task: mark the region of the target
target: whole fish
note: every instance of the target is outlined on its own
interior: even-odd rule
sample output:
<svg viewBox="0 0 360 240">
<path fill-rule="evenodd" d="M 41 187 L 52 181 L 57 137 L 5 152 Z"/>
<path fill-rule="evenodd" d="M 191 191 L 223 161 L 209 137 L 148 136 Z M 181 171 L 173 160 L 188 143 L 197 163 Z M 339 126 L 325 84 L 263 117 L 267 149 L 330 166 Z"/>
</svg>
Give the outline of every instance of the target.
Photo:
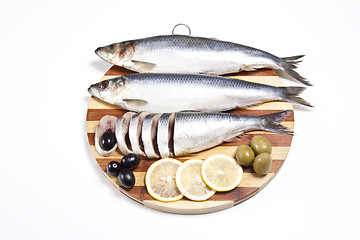
<svg viewBox="0 0 360 240">
<path fill-rule="evenodd" d="M 110 79 L 91 85 L 88 90 L 91 95 L 101 100 L 128 110 L 137 112 L 146 111 L 156 113 L 167 112 L 190 111 L 216 112 L 225 111 L 236 108 L 244 107 L 269 101 L 285 101 L 310 106 L 311 105 L 297 95 L 304 90 L 304 87 L 278 87 L 255 83 L 227 77 L 201 74 L 173 74 L 151 73 L 137 73 L 122 76 Z"/>
<path fill-rule="evenodd" d="M 169 157 L 179 156 L 204 150 L 221 144 L 225 141 L 234 141 L 242 134 L 250 131 L 259 130 L 268 131 L 281 134 L 292 135 L 293 132 L 280 124 L 284 119 L 293 112 L 290 110 L 259 116 L 252 116 L 224 113 L 190 112 L 163 113 L 160 117 L 156 114 L 147 115 L 144 122 L 137 121 L 138 125 L 134 128 L 128 127 L 124 127 L 115 130 L 117 134 L 125 136 L 125 139 L 119 139 L 130 144 L 129 149 L 135 150 L 139 144 L 142 148 L 142 155 L 150 158 Z M 144 124 L 153 118 L 154 124 L 148 125 L 150 129 L 145 129 Z M 135 135 L 132 131 L 136 131 L 138 141 L 131 141 L 130 136 Z M 145 131 L 152 131 L 151 137 L 141 137 Z M 132 114 L 133 118 L 137 118 L 136 114 Z M 142 129 L 142 132 L 138 133 L 138 129 Z M 126 123 L 131 125 L 131 120 Z M 118 146 L 123 145 L 119 141 Z M 127 128 L 127 132 L 122 131 Z"/>
<path fill-rule="evenodd" d="M 195 73 L 219 75 L 243 71 L 250 71 L 262 68 L 278 69 L 283 71 L 295 79 L 311 87 L 311 83 L 306 80 L 295 71 L 296 65 L 304 55 L 281 58 L 267 52 L 254 48 L 230 42 L 222 41 L 215 39 L 182 35 L 163 35 L 127 41 L 111 44 L 107 46 L 97 48 L 95 52 L 99 57 L 108 62 L 138 72 L 165 73 Z"/>
</svg>

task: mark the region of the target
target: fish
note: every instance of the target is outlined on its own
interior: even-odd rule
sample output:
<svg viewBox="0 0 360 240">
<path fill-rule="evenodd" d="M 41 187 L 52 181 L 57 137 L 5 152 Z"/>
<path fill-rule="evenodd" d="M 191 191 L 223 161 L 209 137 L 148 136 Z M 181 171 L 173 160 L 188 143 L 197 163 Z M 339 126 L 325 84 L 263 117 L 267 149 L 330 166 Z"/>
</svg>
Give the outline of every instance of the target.
<svg viewBox="0 0 360 240">
<path fill-rule="evenodd" d="M 99 155 L 106 157 L 109 156 L 116 151 L 117 145 L 116 141 L 112 141 L 110 137 L 114 135 L 116 127 L 116 125 L 117 117 L 109 115 L 104 115 L 100 120 L 96 126 L 94 136 L 95 148 Z"/>
<path fill-rule="evenodd" d="M 136 72 L 157 73 L 193 73 L 221 75 L 243 71 L 251 71 L 263 68 L 268 68 L 282 71 L 298 81 L 309 86 L 313 85 L 303 77 L 295 70 L 304 55 L 300 55 L 281 58 L 262 50 L 247 46 L 231 42 L 211 38 L 199 37 L 184 35 L 161 35 L 156 36 L 120 42 L 97 48 L 95 52 L 100 58 L 112 64 L 126 68 Z"/>
<path fill-rule="evenodd" d="M 127 139 L 132 135 L 137 135 L 138 141 L 133 141 L 130 139 L 120 140 L 130 143 L 129 149 L 135 150 L 134 146 L 142 148 L 140 154 L 145 157 L 152 158 L 159 158 L 181 156 L 205 150 L 216 146 L 226 142 L 236 141 L 241 135 L 247 132 L 258 130 L 268 131 L 280 134 L 293 135 L 293 131 L 285 127 L 281 124 L 286 118 L 293 113 L 292 109 L 259 116 L 252 116 L 228 113 L 196 112 L 179 112 L 173 113 L 151 114 L 146 113 L 146 116 L 143 121 L 137 121 L 139 115 L 143 115 L 143 112 L 136 114 L 132 114 L 138 125 L 134 127 L 123 127 L 115 129 L 116 133 L 125 129 L 129 131 L 125 135 Z M 146 131 L 150 131 L 156 133 L 151 135 L 151 137 L 141 137 Z M 144 151 L 145 146 L 154 148 Z M 148 125 L 147 121 L 154 121 L 155 123 Z M 131 125 L 132 120 L 126 122 Z M 144 127 L 144 124 L 151 128 Z M 142 129 L 139 134 L 138 129 Z M 118 142 L 118 146 L 123 145 Z M 148 151 L 152 154 L 147 155 Z"/>
<path fill-rule="evenodd" d="M 132 118 L 136 113 L 132 112 L 126 112 L 126 113 L 121 116 L 121 117 L 117 119 L 115 126 L 115 136 L 118 144 L 118 148 L 122 153 L 126 154 L 133 153 L 132 149 L 130 147 L 130 140 L 128 135 L 130 124 L 130 122 Z"/>
<path fill-rule="evenodd" d="M 246 81 L 228 77 L 203 74 L 186 74 L 164 73 L 135 73 L 109 79 L 91 85 L 88 89 L 89 93 L 94 97 L 106 102 L 130 111 L 140 112 L 145 111 L 153 113 L 160 113 L 186 111 L 219 112 L 225 111 L 237 108 L 241 108 L 270 101 L 284 101 L 294 103 L 311 107 L 312 105 L 298 96 L 305 88 L 300 86 L 288 87 L 278 87 Z"/>
<path fill-rule="evenodd" d="M 165 113 L 161 115 L 158 123 L 157 136 L 156 140 L 153 140 L 155 141 L 158 148 L 160 157 L 161 156 L 173 156 L 173 132 L 175 121 L 175 113 Z"/>
<path fill-rule="evenodd" d="M 129 135 L 129 139 L 133 153 L 137 154 L 138 155 L 144 155 L 143 146 L 142 139 L 141 141 L 142 127 L 144 119 L 150 113 L 146 112 L 140 112 L 138 113 L 137 113 L 133 116 L 132 117 L 129 123 L 129 132 L 128 130 Z"/>
<path fill-rule="evenodd" d="M 157 158 L 160 156 L 156 153 L 159 153 L 157 144 L 153 142 L 155 141 L 153 140 L 157 138 L 157 132 L 159 121 L 160 118 L 162 114 L 159 114 L 153 113 L 146 116 L 143 121 L 141 131 L 141 140 L 143 144 L 143 151 L 147 157 L 152 158 Z"/>
</svg>

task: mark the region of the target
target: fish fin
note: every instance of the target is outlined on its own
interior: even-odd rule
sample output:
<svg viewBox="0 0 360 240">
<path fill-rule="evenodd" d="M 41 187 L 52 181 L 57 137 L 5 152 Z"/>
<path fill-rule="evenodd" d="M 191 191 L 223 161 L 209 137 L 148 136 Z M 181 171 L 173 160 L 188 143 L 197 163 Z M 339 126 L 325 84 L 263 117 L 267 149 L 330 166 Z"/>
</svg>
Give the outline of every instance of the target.
<svg viewBox="0 0 360 240">
<path fill-rule="evenodd" d="M 296 69 L 298 67 L 295 65 L 301 62 L 300 58 L 304 57 L 304 55 L 296 55 L 298 56 L 294 56 L 282 58 L 283 62 L 282 67 L 285 69 L 283 69 L 288 75 L 302 83 L 309 86 L 311 86 L 313 85 L 298 73 L 293 69 Z"/>
<path fill-rule="evenodd" d="M 299 104 L 304 105 L 309 107 L 313 107 L 310 103 L 298 96 L 299 94 L 305 90 L 305 88 L 303 87 L 280 87 L 283 91 L 283 98 L 288 101 L 290 102 Z"/>
<path fill-rule="evenodd" d="M 148 102 L 144 100 L 138 99 L 123 99 L 123 100 L 126 104 L 132 108 L 135 108 L 144 107 Z"/>
<path fill-rule="evenodd" d="M 144 72 L 148 72 L 152 70 L 152 69 L 156 67 L 156 64 L 148 62 L 139 61 L 135 60 L 132 60 L 132 62 L 135 67 L 135 68 L 139 69 Z"/>
<path fill-rule="evenodd" d="M 268 131 L 281 134 L 288 135 L 293 135 L 293 131 L 281 125 L 281 122 L 283 122 L 285 118 L 292 114 L 294 112 L 291 110 L 285 110 L 287 111 L 283 111 L 266 115 L 262 116 L 259 116 L 263 119 L 262 124 L 262 129 Z"/>
<path fill-rule="evenodd" d="M 289 61 L 295 61 L 305 56 L 306 55 L 297 55 L 295 56 L 281 58 L 284 60 Z"/>
<path fill-rule="evenodd" d="M 195 112 L 200 112 L 200 110 L 183 110 L 178 112 L 185 112 L 183 113 L 190 112 L 188 113 Z"/>
<path fill-rule="evenodd" d="M 239 135 L 225 140 L 224 142 L 234 142 L 238 141 L 241 136 L 242 133 L 240 134 Z"/>
</svg>

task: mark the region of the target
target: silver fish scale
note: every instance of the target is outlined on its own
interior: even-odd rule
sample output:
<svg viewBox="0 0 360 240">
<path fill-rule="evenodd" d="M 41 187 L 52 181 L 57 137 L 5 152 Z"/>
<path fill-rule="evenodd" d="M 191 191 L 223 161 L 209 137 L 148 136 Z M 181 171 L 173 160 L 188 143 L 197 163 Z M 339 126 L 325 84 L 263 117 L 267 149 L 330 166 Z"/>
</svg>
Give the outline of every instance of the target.
<svg viewBox="0 0 360 240">
<path fill-rule="evenodd" d="M 218 127 L 220 131 L 228 131 L 227 127 L 228 128 L 234 128 L 234 124 L 238 127 L 239 126 L 243 127 L 233 129 L 239 132 L 235 135 L 237 135 L 245 130 L 244 129 L 249 127 L 253 128 L 259 126 L 259 118 L 257 117 L 248 116 L 235 114 L 225 113 L 196 112 L 180 112 L 175 115 L 175 125 L 179 126 L 180 122 L 183 126 L 187 125 L 190 129 L 194 129 L 195 132 L 199 129 L 192 124 L 201 124 L 202 127 L 207 127 L 211 126 L 215 131 Z"/>
<path fill-rule="evenodd" d="M 182 50 L 187 49 L 192 49 L 192 51 L 210 50 L 215 51 L 227 51 L 232 52 L 237 50 L 250 56 L 271 56 L 277 59 L 277 57 L 263 51 L 250 47 L 235 43 L 224 41 L 220 41 L 216 39 L 207 38 L 199 37 L 195 37 L 184 35 L 164 35 L 160 36 L 157 36 L 135 40 L 133 40 L 143 47 L 148 47 L 152 49 L 156 46 L 161 46 L 162 49 L 167 47 L 172 48 L 177 48 Z"/>
<path fill-rule="evenodd" d="M 235 43 L 206 38 L 181 35 L 166 35 L 162 36 L 158 36 L 136 40 L 133 40 L 134 52 L 131 58 L 125 65 L 132 70 L 140 72 L 165 73 L 169 72 L 174 73 L 203 73 L 217 75 L 245 70 L 250 70 L 263 67 L 268 67 L 279 68 L 278 63 L 282 60 L 264 51 L 242 45 Z"/>
<path fill-rule="evenodd" d="M 298 96 L 304 88 L 302 87 L 278 87 L 245 81 L 233 78 L 219 76 L 200 74 L 154 73 L 139 73 L 126 75 L 116 78 L 107 80 L 109 87 L 103 89 L 97 84 L 92 85 L 88 90 L 92 95 L 106 102 L 120 106 L 125 109 L 138 112 L 145 111 L 156 113 L 187 111 L 220 112 L 236 108 L 240 108 L 270 101 L 284 101 L 302 104 L 308 106 L 312 106 Z"/>
<path fill-rule="evenodd" d="M 136 72 L 149 73 L 198 73 L 205 74 L 220 75 L 242 71 L 251 71 L 263 68 L 277 69 L 285 72 L 295 79 L 307 85 L 312 84 L 295 71 L 300 60 L 304 55 L 293 56 L 284 58 L 280 58 L 268 52 L 258 49 L 236 43 L 209 38 L 199 37 L 195 37 L 184 35 L 161 35 L 116 43 L 96 49 L 96 53 L 103 59 L 113 64 L 127 68 Z"/>
<path fill-rule="evenodd" d="M 233 141 L 243 133 L 255 130 L 263 130 L 281 133 L 282 134 L 291 134 L 291 131 L 280 125 L 284 118 L 289 115 L 292 111 L 285 111 L 261 116 L 251 116 L 226 113 L 207 113 L 185 112 L 176 113 L 175 119 L 173 139 L 174 151 L 175 156 L 201 151 L 221 144 L 225 141 Z"/>
<path fill-rule="evenodd" d="M 132 81 L 138 81 L 144 83 L 148 83 L 167 84 L 171 85 L 180 84 L 196 84 L 212 86 L 217 88 L 226 87 L 226 88 L 233 87 L 237 87 L 254 89 L 265 89 L 274 90 L 274 87 L 267 85 L 245 81 L 237 79 L 226 77 L 210 75 L 198 74 L 180 74 L 164 73 L 166 74 L 160 73 L 142 73 L 140 74 L 136 73 L 134 74 L 130 74 L 123 77 Z"/>
</svg>

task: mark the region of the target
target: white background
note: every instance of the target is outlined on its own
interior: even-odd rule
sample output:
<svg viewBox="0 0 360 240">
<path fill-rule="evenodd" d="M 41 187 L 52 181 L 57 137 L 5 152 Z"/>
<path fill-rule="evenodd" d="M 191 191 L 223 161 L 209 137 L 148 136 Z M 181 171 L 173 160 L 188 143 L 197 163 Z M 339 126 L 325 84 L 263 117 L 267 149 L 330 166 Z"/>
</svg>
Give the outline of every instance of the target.
<svg viewBox="0 0 360 240">
<path fill-rule="evenodd" d="M 0 61 L 1 145 L 0 186 L 0 239 L 124 239 L 137 236 L 133 239 L 216 239 L 360 239 L 359 177 L 360 161 L 358 102 L 359 94 L 358 57 L 360 53 L 360 6 L 359 1 L 191 1 L 121 1 L 46 1 L 2 0 L 0 4 Z M 130 200 L 114 188 L 102 174 L 90 151 L 86 136 L 85 121 L 89 96 L 87 89 L 89 85 L 98 81 L 111 66 L 98 58 L 94 53 L 96 47 L 119 41 L 170 33 L 176 23 L 187 23 L 195 36 L 213 37 L 255 47 L 283 57 L 301 54 L 307 55 L 297 70 L 314 84 L 301 95 L 314 105 L 313 109 L 295 107 L 295 136 L 288 156 L 280 172 L 266 188 L 249 200 L 235 207 L 211 214 L 186 216 L 164 213 L 144 207 Z M 292 81 L 284 80 L 287 85 L 301 85 Z"/>
</svg>

